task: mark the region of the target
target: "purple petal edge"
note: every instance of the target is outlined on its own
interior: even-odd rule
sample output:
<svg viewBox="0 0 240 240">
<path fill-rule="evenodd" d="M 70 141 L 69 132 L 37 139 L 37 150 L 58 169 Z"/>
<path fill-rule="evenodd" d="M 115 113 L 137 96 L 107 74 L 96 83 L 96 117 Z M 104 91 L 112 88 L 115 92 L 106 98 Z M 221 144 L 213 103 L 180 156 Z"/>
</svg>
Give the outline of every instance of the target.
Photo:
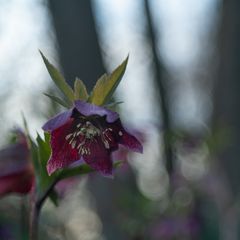
<svg viewBox="0 0 240 240">
<path fill-rule="evenodd" d="M 95 115 L 106 116 L 106 118 L 107 122 L 111 123 L 117 120 L 119 117 L 118 113 L 112 111 L 107 109 L 107 108 L 102 107 L 89 103 L 82 101 L 78 100 L 74 102 L 75 104 L 76 109 L 82 114 L 86 116 Z"/>
<path fill-rule="evenodd" d="M 50 132 L 65 124 L 68 121 L 72 114 L 73 109 L 70 109 L 70 110 L 63 112 L 55 116 L 46 122 L 42 127 L 42 128 L 44 131 L 48 131 Z"/>
</svg>

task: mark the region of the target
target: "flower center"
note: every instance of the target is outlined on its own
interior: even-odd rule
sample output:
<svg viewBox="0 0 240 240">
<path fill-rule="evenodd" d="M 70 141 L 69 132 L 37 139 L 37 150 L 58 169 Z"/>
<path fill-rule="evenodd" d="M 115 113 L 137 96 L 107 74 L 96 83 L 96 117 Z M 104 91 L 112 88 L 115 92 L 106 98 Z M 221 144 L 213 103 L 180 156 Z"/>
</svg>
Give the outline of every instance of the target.
<svg viewBox="0 0 240 240">
<path fill-rule="evenodd" d="M 80 155 L 90 155 L 91 153 L 89 146 L 94 141 L 97 145 L 98 143 L 96 137 L 101 136 L 101 138 L 100 138 L 104 145 L 106 149 L 110 149 L 110 144 L 108 143 L 112 141 L 110 134 L 109 136 L 109 131 L 114 131 L 110 128 L 108 128 L 103 131 L 102 131 L 94 125 L 89 121 L 87 121 L 83 123 L 78 123 L 76 126 L 76 130 L 65 137 L 66 141 L 71 145 L 72 149 L 76 149 Z"/>
</svg>

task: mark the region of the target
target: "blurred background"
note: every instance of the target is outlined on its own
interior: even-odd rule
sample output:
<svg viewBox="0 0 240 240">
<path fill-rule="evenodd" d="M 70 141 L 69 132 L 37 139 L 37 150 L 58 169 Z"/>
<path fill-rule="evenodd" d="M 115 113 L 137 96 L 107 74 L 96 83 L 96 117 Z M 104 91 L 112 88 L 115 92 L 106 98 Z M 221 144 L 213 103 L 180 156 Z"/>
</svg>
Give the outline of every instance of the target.
<svg viewBox="0 0 240 240">
<path fill-rule="evenodd" d="M 105 72 L 110 72 L 123 61 L 129 53 L 130 57 L 126 73 L 115 95 L 115 100 L 125 102 L 119 105 L 119 111 L 124 122 L 142 142 L 144 147 L 144 154 L 131 154 L 123 149 L 116 154 L 116 158 L 128 159 L 128 163 L 116 171 L 114 181 L 95 174 L 75 180 L 65 190 L 58 210 L 49 202 L 45 205 L 41 218 L 41 232 L 45 239 L 93 240 L 162 240 L 235 240 L 240 239 L 239 201 L 240 169 L 240 44 L 240 2 L 236 0 L 203 0 L 199 1 L 185 0 L 141 0 L 137 1 L 123 0 L 93 0 L 89 1 L 41 0 L 0 0 L 0 119 L 1 147 L 6 144 L 9 131 L 14 126 L 22 126 L 22 112 L 26 117 L 33 137 L 47 119 L 62 109 L 52 104 L 43 93 L 56 91 L 39 54 L 39 48 L 61 71 L 71 86 L 76 76 L 85 82 L 89 91 L 93 87 L 96 80 Z M 26 198 L 12 195 L 0 199 L 0 239 L 26 239 L 21 226 Z"/>
</svg>

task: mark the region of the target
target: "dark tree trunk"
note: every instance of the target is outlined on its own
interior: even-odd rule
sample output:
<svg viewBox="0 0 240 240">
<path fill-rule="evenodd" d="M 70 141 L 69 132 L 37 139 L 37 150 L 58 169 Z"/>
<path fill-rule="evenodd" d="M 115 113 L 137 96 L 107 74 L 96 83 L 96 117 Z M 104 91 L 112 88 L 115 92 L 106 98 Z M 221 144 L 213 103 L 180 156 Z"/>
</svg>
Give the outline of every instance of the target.
<svg viewBox="0 0 240 240">
<path fill-rule="evenodd" d="M 240 95 L 240 13 L 240 1 L 236 0 L 223 0 L 222 17 L 220 24 L 218 58 L 217 76 L 215 84 L 214 123 L 216 125 L 226 129 L 229 133 L 225 141 L 227 144 L 220 157 L 221 162 L 225 170 L 234 194 L 238 194 L 240 189 L 240 176 L 239 172 L 240 166 Z"/>
<path fill-rule="evenodd" d="M 69 1 L 63 0 L 49 0 L 49 7 L 52 17 L 57 39 L 59 58 L 60 56 L 60 62 L 65 76 L 70 85 L 72 85 L 76 76 L 83 80 L 87 86 L 88 90 L 92 89 L 97 78 L 105 72 L 102 61 L 100 49 L 95 28 L 92 8 L 91 1 L 85 0 L 86 1 L 73 0 Z"/>
<path fill-rule="evenodd" d="M 228 133 L 224 136 L 224 141 L 225 145 L 218 154 L 219 163 L 224 170 L 229 184 L 230 191 L 232 195 L 229 202 L 225 204 L 224 208 L 220 210 L 222 215 L 221 220 L 222 222 L 220 228 L 222 239 L 236 240 L 239 239 L 238 232 L 239 218 L 235 200 L 239 193 L 240 187 L 240 176 L 239 172 L 240 166 L 240 13 L 240 1 L 236 0 L 224 0 L 222 7 L 220 27 L 219 26 L 218 44 L 217 75 L 215 80 L 213 127 L 218 129 L 216 130 Z"/>
</svg>

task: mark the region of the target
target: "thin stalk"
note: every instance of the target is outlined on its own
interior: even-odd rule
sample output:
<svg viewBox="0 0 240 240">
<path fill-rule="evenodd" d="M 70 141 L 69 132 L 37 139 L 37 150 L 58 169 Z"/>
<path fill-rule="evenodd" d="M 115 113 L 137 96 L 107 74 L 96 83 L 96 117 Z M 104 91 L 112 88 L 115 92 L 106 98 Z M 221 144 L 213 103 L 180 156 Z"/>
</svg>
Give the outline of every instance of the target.
<svg viewBox="0 0 240 240">
<path fill-rule="evenodd" d="M 39 219 L 40 213 L 43 205 L 45 201 L 53 189 L 57 182 L 58 182 L 59 178 L 57 177 L 49 186 L 46 190 L 40 197 L 35 200 L 33 195 L 32 208 L 31 207 L 30 223 L 30 240 L 38 240 L 38 235 Z"/>
<path fill-rule="evenodd" d="M 24 195 L 21 199 L 20 214 L 20 224 L 21 230 L 20 228 L 21 235 L 21 239 L 24 240 L 26 237 L 26 235 L 28 231 L 27 226 L 28 228 L 28 221 L 26 217 L 27 212 L 26 203 L 26 198 Z"/>
<path fill-rule="evenodd" d="M 30 218 L 30 240 L 37 240 L 38 238 L 38 230 L 39 220 L 40 210 L 34 202 L 32 205 L 32 206 Z"/>
</svg>

